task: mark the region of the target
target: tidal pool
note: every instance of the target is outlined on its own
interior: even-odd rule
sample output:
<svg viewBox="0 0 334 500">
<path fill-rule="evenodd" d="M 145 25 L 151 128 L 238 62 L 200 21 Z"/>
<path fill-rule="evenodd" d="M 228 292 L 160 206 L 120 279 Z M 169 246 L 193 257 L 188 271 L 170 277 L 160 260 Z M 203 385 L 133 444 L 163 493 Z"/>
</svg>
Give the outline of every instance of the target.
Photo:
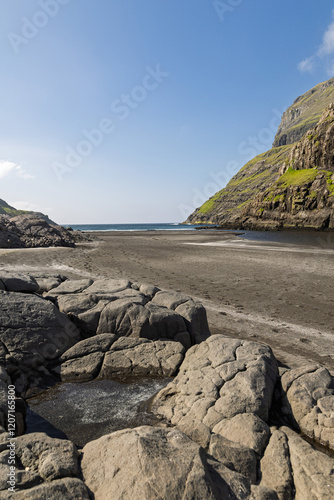
<svg viewBox="0 0 334 500">
<path fill-rule="evenodd" d="M 161 389 L 166 386 L 171 379 L 167 378 L 136 378 L 125 383 L 113 380 L 99 380 L 83 383 L 61 383 L 27 400 L 28 407 L 27 418 L 27 433 L 38 432 L 44 432 L 51 437 L 71 439 L 79 448 L 83 446 L 88 442 L 116 430 L 143 425 L 155 425 L 158 421 L 149 411 L 149 403 L 152 397 Z"/>
</svg>

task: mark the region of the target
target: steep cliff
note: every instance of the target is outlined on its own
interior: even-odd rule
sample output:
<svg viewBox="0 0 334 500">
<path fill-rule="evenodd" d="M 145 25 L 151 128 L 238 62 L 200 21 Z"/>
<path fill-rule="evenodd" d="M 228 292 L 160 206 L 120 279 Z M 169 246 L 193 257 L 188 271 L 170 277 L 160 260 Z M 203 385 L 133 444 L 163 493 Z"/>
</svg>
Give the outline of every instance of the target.
<svg viewBox="0 0 334 500">
<path fill-rule="evenodd" d="M 294 101 L 293 105 L 284 113 L 272 149 L 256 157 L 245 165 L 231 180 L 227 185 L 191 214 L 186 222 L 196 224 L 214 224 L 236 228 L 276 228 L 289 227 L 334 228 L 333 204 L 334 200 L 333 185 L 334 159 L 334 104 L 334 78 L 318 85 Z"/>
<path fill-rule="evenodd" d="M 325 108 L 334 101 L 334 78 L 319 84 L 301 96 L 298 97 L 294 102 L 284 113 L 273 144 L 274 147 L 291 144 L 301 139 L 308 130 L 316 125 L 320 118 Z"/>
<path fill-rule="evenodd" d="M 244 208 L 239 217 L 239 222 L 242 227 L 260 227 L 271 226 L 275 228 L 297 227 L 323 229 L 334 229 L 334 105 L 332 104 L 325 111 L 317 125 L 312 129 L 292 148 L 287 162 L 282 165 L 279 178 L 265 191 L 260 194 Z"/>
</svg>

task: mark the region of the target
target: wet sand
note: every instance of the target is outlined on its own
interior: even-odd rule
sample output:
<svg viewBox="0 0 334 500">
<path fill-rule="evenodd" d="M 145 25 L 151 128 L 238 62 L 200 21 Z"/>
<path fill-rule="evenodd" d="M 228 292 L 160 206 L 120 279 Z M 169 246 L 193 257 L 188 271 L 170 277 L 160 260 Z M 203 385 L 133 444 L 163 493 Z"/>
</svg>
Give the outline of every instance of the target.
<svg viewBox="0 0 334 500">
<path fill-rule="evenodd" d="M 76 249 L 67 248 L 0 250 L 0 269 L 25 271 L 33 273 L 63 274 L 71 277 L 86 276 L 127 277 L 133 281 L 153 284 L 162 288 L 182 291 L 202 301 L 207 309 L 211 332 L 268 343 L 281 363 L 293 367 L 314 360 L 334 370 L 334 331 L 333 324 L 334 294 L 333 290 L 334 274 L 334 249 L 331 245 L 316 244 L 304 245 L 289 243 L 255 241 L 243 239 L 232 232 L 199 231 L 153 231 L 149 232 L 112 232 L 94 233 L 94 242 L 79 244 Z"/>
</svg>

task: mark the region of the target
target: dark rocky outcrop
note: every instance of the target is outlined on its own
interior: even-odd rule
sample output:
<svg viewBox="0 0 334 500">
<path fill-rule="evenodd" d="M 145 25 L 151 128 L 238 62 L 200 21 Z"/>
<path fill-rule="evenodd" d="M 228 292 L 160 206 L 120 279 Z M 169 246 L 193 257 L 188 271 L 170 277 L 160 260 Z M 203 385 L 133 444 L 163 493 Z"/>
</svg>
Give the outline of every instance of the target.
<svg viewBox="0 0 334 500">
<path fill-rule="evenodd" d="M 333 448 L 334 377 L 319 364 L 282 372 L 280 377 L 276 360 L 269 346 L 219 335 L 208 336 L 205 312 L 196 301 L 183 294 L 160 290 L 154 286 L 134 284 L 127 280 L 67 280 L 64 276 L 36 277 L 2 274 L 0 278 L 0 382 L 0 497 L 6 499 L 114 499 L 140 498 L 144 500 L 173 499 L 330 500 L 334 487 L 334 460 L 309 444 L 291 428 L 272 426 L 272 418 L 306 434 L 329 448 Z M 52 438 L 41 432 L 25 434 L 25 407 L 23 399 L 28 391 L 39 390 L 58 381 L 88 381 L 96 377 L 125 379 L 129 376 L 171 376 L 175 378 L 154 397 L 151 407 L 160 420 L 153 426 L 144 426 L 112 432 L 86 444 L 81 454 L 70 440 Z M 7 481 L 10 434 L 6 431 L 8 416 L 8 389 L 14 383 L 16 387 L 16 493 L 9 492 Z M 155 315 L 156 339 L 141 338 L 141 313 L 127 316 L 132 301 L 134 307 L 151 305 Z M 173 337 L 160 339 L 169 331 L 165 323 L 166 311 L 179 317 L 176 324 L 181 324 L 193 346 L 183 345 Z M 118 332 L 97 332 L 100 316 L 106 308 L 108 313 L 106 324 L 117 326 Z M 71 320 L 92 326 L 95 313 L 98 318 L 90 335 L 74 326 Z M 118 302 L 116 321 L 107 307 Z M 69 315 L 58 310 L 59 303 L 70 310 Z"/>
<path fill-rule="evenodd" d="M 46 220 L 35 215 L 20 215 L 13 217 L 6 215 L 0 215 L 0 248 L 20 248 L 39 247 L 62 246 L 72 247 L 75 246 L 75 235 L 61 226 L 53 224 L 49 224 Z"/>
</svg>

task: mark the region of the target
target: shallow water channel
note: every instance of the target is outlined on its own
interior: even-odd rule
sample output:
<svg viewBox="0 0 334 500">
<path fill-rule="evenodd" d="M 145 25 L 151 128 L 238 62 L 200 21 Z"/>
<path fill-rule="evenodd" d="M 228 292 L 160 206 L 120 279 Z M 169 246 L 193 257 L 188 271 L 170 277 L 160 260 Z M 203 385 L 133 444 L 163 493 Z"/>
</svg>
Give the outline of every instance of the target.
<svg viewBox="0 0 334 500">
<path fill-rule="evenodd" d="M 149 411 L 149 403 L 152 397 L 161 389 L 166 386 L 171 379 L 167 378 L 137 378 L 127 380 L 126 383 L 113 380 L 99 380 L 83 383 L 61 383 L 27 400 L 28 407 L 27 418 L 27 433 L 36 432 L 44 432 L 51 437 L 71 439 L 79 448 L 88 442 L 116 430 L 143 425 L 155 425 L 158 421 Z"/>
</svg>

